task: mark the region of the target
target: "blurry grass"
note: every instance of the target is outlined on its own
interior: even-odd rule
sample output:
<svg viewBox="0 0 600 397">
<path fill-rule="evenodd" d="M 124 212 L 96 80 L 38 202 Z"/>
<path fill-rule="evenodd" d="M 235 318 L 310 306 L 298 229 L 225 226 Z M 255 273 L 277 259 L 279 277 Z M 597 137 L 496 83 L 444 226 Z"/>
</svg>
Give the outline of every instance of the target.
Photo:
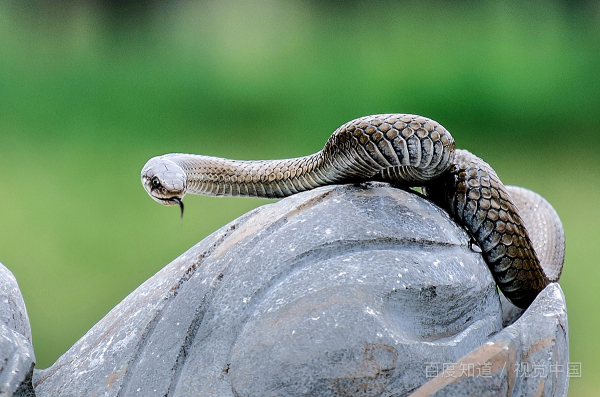
<svg viewBox="0 0 600 397">
<path fill-rule="evenodd" d="M 148 198 L 139 181 L 139 171 L 149 157 L 168 152 L 190 152 L 246 159 L 292 157 L 319 151 L 330 133 L 343 122 L 362 115 L 387 112 L 419 113 L 440 121 L 453 133 L 459 147 L 471 150 L 491 163 L 505 183 L 525 186 L 541 193 L 555 206 L 565 225 L 567 236 L 567 261 L 561 282 L 569 307 L 571 361 L 582 362 L 582 379 L 571 379 L 571 395 L 591 395 L 600 388 L 600 381 L 587 374 L 600 372 L 597 310 L 600 276 L 593 247 L 600 233 L 600 173 L 594 165 L 597 159 L 600 100 L 600 30 L 598 9 L 564 10 L 560 3 L 542 2 L 525 7 L 514 3 L 359 3 L 324 7 L 321 3 L 296 1 L 207 2 L 160 9 L 137 24 L 114 25 L 88 3 L 75 3 L 68 9 L 39 12 L 11 3 L 0 4 L 0 221 L 0 260 L 15 273 L 23 291 L 32 323 L 38 368 L 49 366 L 110 309 L 137 286 L 200 239 L 251 208 L 267 201 L 233 198 L 186 197 L 186 213 L 182 228 L 175 208 L 163 208 Z"/>
</svg>

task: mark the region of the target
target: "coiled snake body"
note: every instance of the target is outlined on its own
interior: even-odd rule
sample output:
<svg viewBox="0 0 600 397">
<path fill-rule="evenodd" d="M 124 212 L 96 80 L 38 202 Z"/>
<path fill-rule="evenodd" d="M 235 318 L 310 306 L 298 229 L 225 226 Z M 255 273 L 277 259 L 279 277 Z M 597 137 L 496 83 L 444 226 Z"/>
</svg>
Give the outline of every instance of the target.
<svg viewBox="0 0 600 397">
<path fill-rule="evenodd" d="M 312 155 L 292 159 L 257 161 L 242 161 L 190 154 L 168 154 L 150 159 L 142 170 L 142 182 L 146 190 L 154 200 L 166 205 L 179 204 L 183 208 L 181 200 L 186 193 L 220 196 L 242 196 L 278 198 L 326 185 L 376 180 L 403 186 L 421 186 L 425 195 L 448 212 L 469 231 L 480 247 L 484 258 L 503 294 L 517 306 L 525 309 L 548 283 L 559 279 L 564 259 L 564 234 L 559 218 L 550 205 L 537 194 L 522 188 L 504 186 L 490 166 L 474 155 L 464 150 L 456 150 L 453 138 L 443 126 L 428 118 L 406 114 L 382 114 L 358 118 L 343 125 L 334 132 L 322 150 Z M 538 256 L 524 224 L 529 226 L 534 234 Z M 524 211 L 526 224 L 519 214 L 515 200 Z"/>
</svg>

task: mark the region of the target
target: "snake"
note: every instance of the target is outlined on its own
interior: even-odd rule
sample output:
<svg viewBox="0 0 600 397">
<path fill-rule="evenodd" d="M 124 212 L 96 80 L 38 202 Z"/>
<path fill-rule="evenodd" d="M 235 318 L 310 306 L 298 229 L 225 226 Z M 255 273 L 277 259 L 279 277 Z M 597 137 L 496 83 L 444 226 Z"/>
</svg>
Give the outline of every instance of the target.
<svg viewBox="0 0 600 397">
<path fill-rule="evenodd" d="M 496 173 L 485 161 L 465 150 L 456 149 L 453 137 L 440 123 L 422 116 L 409 114 L 379 114 L 357 118 L 342 125 L 333 132 L 322 150 L 311 155 L 295 158 L 275 160 L 236 160 L 195 154 L 171 153 L 151 158 L 142 169 L 141 178 L 143 186 L 152 199 L 164 205 L 179 205 L 183 216 L 183 198 L 186 193 L 214 196 L 233 196 L 281 198 L 322 186 L 371 181 L 387 182 L 401 188 L 420 187 L 423 196 L 449 213 L 457 223 L 465 228 L 476 243 L 498 286 L 506 298 L 519 308 L 526 309 L 548 284 L 559 280 L 564 262 L 565 243 L 563 227 L 556 212 L 548 202 L 535 192 L 524 188 L 503 185 Z"/>
</svg>

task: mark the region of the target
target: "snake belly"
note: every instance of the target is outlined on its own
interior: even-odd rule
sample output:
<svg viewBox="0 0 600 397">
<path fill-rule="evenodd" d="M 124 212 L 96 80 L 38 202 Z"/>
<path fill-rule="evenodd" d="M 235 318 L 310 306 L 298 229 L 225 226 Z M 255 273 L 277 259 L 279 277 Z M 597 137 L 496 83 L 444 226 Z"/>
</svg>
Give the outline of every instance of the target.
<svg viewBox="0 0 600 397">
<path fill-rule="evenodd" d="M 181 199 L 185 193 L 220 196 L 242 196 L 278 198 L 326 185 L 377 180 L 403 186 L 421 186 L 425 195 L 448 212 L 467 229 L 481 248 L 483 256 L 503 294 L 516 306 L 526 308 L 550 281 L 543 270 L 527 230 L 510 195 L 491 167 L 478 157 L 464 150 L 456 150 L 453 138 L 442 125 L 425 117 L 407 114 L 381 114 L 358 118 L 339 127 L 331 136 L 322 150 L 312 155 L 292 159 L 251 161 L 232 160 L 208 156 L 175 153 L 156 157 L 148 161 L 142 172 L 142 180 L 149 194 L 156 200 L 168 205 L 171 194 Z M 163 175 L 155 190 L 149 181 L 155 181 L 157 175 Z M 178 186 L 177 194 L 168 191 L 167 185 Z M 545 234 L 550 238 L 558 232 L 554 231 Z M 562 261 L 553 265 L 562 268 Z"/>
</svg>

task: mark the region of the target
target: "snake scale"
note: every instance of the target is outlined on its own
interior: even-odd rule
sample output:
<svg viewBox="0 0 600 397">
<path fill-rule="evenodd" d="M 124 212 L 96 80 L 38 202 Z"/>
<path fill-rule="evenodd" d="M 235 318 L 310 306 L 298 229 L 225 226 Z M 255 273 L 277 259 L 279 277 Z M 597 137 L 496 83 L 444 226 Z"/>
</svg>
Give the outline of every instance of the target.
<svg viewBox="0 0 600 397">
<path fill-rule="evenodd" d="M 407 114 L 381 114 L 357 118 L 339 127 L 331 136 L 322 150 L 309 156 L 279 160 L 243 161 L 191 154 L 167 154 L 150 159 L 142 169 L 142 184 L 153 199 L 165 205 L 179 204 L 183 213 L 182 197 L 187 193 L 218 196 L 241 196 L 278 198 L 326 185 L 370 181 L 383 181 L 404 187 L 419 186 L 426 197 L 447 211 L 468 230 L 481 249 L 482 254 L 503 294 L 518 307 L 527 308 L 542 289 L 560 277 L 564 260 L 564 233 L 558 216 L 549 203 L 535 193 L 523 188 L 505 187 L 489 164 L 467 151 L 455 149 L 454 139 L 442 125 L 425 117 Z M 526 223 L 520 215 L 516 203 L 524 211 Z M 533 244 L 525 224 L 536 237 Z"/>
</svg>

